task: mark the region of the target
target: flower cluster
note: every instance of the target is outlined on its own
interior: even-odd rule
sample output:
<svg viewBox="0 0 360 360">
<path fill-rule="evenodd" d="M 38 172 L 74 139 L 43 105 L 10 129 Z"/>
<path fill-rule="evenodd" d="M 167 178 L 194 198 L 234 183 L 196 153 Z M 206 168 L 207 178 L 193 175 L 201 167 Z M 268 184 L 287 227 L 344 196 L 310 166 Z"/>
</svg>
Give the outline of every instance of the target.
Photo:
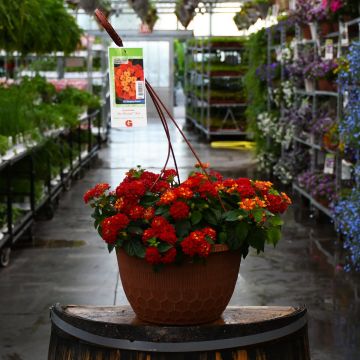
<svg viewBox="0 0 360 360">
<path fill-rule="evenodd" d="M 280 107 L 282 103 L 284 107 L 288 108 L 292 106 L 294 102 L 295 88 L 292 83 L 293 82 L 287 81 L 283 81 L 280 87 L 273 90 L 273 96 L 275 104 L 279 107 Z"/>
<path fill-rule="evenodd" d="M 336 220 L 336 225 L 337 231 L 343 235 L 344 239 L 344 247 L 348 252 L 348 264 L 344 267 L 345 271 L 350 271 L 352 268 L 356 271 L 360 271 L 360 191 L 358 187 L 354 188 L 349 196 L 344 198 L 337 202 L 334 208 L 334 217 Z"/>
<path fill-rule="evenodd" d="M 307 79 L 312 79 L 314 80 L 324 78 L 330 80 L 334 79 L 335 77 L 336 70 L 338 66 L 336 62 L 333 60 L 327 60 L 317 59 L 307 65 L 304 69 L 304 77 Z"/>
<path fill-rule="evenodd" d="M 121 99 L 128 100 L 136 100 L 136 81 L 144 81 L 144 74 L 143 69 L 140 64 L 133 65 L 132 61 L 128 61 L 128 63 L 117 66 L 114 71 L 116 96 Z"/>
<path fill-rule="evenodd" d="M 324 174 L 323 172 L 317 171 L 313 172 L 309 170 L 299 175 L 297 179 L 299 186 L 304 188 L 313 198 L 322 203 L 326 206 L 328 206 L 335 200 L 336 192 L 335 179 L 334 175 L 328 174 Z"/>
<path fill-rule="evenodd" d="M 296 5 L 295 17 L 298 23 L 308 23 L 320 20 L 325 17 L 326 12 L 325 11 L 325 10 L 322 6 L 322 0 L 297 0 Z"/>
<path fill-rule="evenodd" d="M 99 184 L 85 194 L 84 199 L 94 210 L 95 227 L 108 245 L 110 251 L 115 247 L 121 247 L 130 255 L 145 259 L 148 263 L 158 267 L 167 264 L 181 262 L 188 258 L 196 260 L 205 258 L 209 255 L 214 244 L 226 244 L 230 249 L 240 250 L 245 258 L 251 245 L 258 251 L 263 251 L 265 242 L 276 244 L 280 236 L 280 227 L 282 222 L 279 216 L 287 209 L 291 201 L 285 193 L 280 193 L 274 189 L 272 183 L 264 181 L 253 181 L 247 178 L 225 179 L 218 173 L 211 171 L 209 175 L 205 171 L 206 164 L 202 164 L 202 168 L 190 174 L 188 178 L 179 184 L 175 182 L 176 171 L 170 169 L 158 174 L 138 168 L 130 170 L 122 182 L 116 187 L 115 191 L 109 191 L 109 184 Z M 260 239 L 255 242 L 250 240 L 255 232 Z"/>
</svg>

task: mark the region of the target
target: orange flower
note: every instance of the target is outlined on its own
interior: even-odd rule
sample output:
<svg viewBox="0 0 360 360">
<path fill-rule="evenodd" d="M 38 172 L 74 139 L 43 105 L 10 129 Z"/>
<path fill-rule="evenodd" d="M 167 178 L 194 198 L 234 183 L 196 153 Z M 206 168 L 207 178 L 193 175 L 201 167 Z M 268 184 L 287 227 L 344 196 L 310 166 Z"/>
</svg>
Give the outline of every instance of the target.
<svg viewBox="0 0 360 360">
<path fill-rule="evenodd" d="M 282 192 L 281 191 L 281 196 L 284 201 L 288 204 L 290 205 L 291 203 L 292 205 L 292 201 L 291 200 L 286 193 Z"/>
<path fill-rule="evenodd" d="M 247 199 L 249 198 L 245 199 L 239 203 L 240 208 L 247 211 L 251 211 L 252 210 L 256 207 L 256 203 L 254 199 Z"/>
<path fill-rule="evenodd" d="M 167 190 L 161 197 L 158 203 L 164 205 L 169 204 L 175 200 L 176 200 L 177 197 L 174 191 L 172 190 Z"/>
<path fill-rule="evenodd" d="M 206 169 L 209 168 L 210 164 L 208 163 L 201 163 L 199 162 L 195 164 L 195 167 L 198 168 Z"/>
<path fill-rule="evenodd" d="M 117 199 L 114 205 L 114 207 L 117 211 L 121 211 L 123 208 L 125 204 L 124 199 L 121 197 Z"/>
<path fill-rule="evenodd" d="M 255 188 L 261 192 L 266 192 L 274 185 L 269 181 L 254 181 L 254 184 Z"/>
</svg>

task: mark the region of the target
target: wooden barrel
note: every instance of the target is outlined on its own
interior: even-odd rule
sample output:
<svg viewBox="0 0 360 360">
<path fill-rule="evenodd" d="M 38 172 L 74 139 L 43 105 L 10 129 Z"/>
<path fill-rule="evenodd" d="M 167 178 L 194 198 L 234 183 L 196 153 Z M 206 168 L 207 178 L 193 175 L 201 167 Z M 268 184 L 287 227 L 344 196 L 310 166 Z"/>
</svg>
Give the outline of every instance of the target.
<svg viewBox="0 0 360 360">
<path fill-rule="evenodd" d="M 52 328 L 48 358 L 51 360 L 185 360 L 310 360 L 307 331 L 307 317 L 305 308 L 283 307 L 228 307 L 220 319 L 215 322 L 203 325 L 191 326 L 158 326 L 138 320 L 129 306 L 100 307 L 86 306 L 61 306 L 57 304 L 50 309 L 51 314 Z"/>
</svg>

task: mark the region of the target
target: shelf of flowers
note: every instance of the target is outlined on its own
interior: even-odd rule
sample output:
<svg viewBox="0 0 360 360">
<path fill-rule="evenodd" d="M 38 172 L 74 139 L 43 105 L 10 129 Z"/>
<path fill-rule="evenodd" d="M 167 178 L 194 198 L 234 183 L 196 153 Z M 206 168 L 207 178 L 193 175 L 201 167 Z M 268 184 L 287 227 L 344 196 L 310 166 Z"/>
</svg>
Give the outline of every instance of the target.
<svg viewBox="0 0 360 360">
<path fill-rule="evenodd" d="M 92 132 L 92 126 L 96 125 L 99 130 L 99 99 L 84 91 L 70 87 L 57 91 L 53 85 L 38 77 L 31 79 L 24 78 L 21 82 L 0 86 L 0 169 L 1 173 L 0 182 L 0 197 L 2 205 L 0 210 L 0 250 L 8 249 L 23 233 L 31 228 L 32 223 L 40 210 L 45 206 L 49 209 L 62 190 L 67 188 L 71 180 L 96 153 L 99 147 L 100 135 Z M 86 107 L 92 108 L 88 115 L 85 111 Z M 7 119 L 14 119 L 10 123 Z"/>
<path fill-rule="evenodd" d="M 213 136 L 244 135 L 246 130 L 244 111 L 246 107 L 245 95 L 242 84 L 242 78 L 246 70 L 242 54 L 246 39 L 242 37 L 215 37 L 211 38 L 197 38 L 188 40 L 186 58 L 186 110 L 188 122 L 203 133 L 208 139 Z"/>
<path fill-rule="evenodd" d="M 309 204 L 333 219 L 343 239 L 344 246 L 349 255 L 346 269 L 355 268 L 360 271 L 360 215 L 359 198 L 360 116 L 360 47 L 359 38 L 360 23 L 358 3 L 337 1 L 337 7 L 324 8 L 327 2 L 298 0 L 295 13 L 288 19 L 277 25 L 251 36 L 249 42 L 253 49 L 248 48 L 250 67 L 245 77 L 249 103 L 247 113 L 255 134 L 259 163 L 265 168 L 273 167 L 274 173 L 284 184 L 292 184 L 295 191 L 309 200 Z M 260 104 L 261 97 L 266 98 L 268 104 L 266 108 Z M 268 44 L 266 53 L 259 48 L 264 43 Z M 254 43 L 258 49 L 254 51 Z M 291 39 L 291 33 L 296 35 Z"/>
</svg>

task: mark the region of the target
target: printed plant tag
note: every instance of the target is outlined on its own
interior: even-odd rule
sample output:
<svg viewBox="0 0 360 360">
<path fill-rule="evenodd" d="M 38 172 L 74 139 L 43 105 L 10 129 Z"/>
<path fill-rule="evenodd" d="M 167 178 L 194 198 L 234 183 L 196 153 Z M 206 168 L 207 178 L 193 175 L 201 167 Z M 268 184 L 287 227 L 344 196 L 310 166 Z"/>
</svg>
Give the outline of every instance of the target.
<svg viewBox="0 0 360 360">
<path fill-rule="evenodd" d="M 109 68 L 110 90 L 111 112 L 111 123 L 113 128 L 121 128 L 142 127 L 147 125 L 144 67 L 143 52 L 143 48 L 127 48 L 109 47 Z"/>
<path fill-rule="evenodd" d="M 325 59 L 328 60 L 332 60 L 334 57 L 334 53 L 333 40 L 331 39 L 327 39 L 325 43 Z"/>
<path fill-rule="evenodd" d="M 352 164 L 349 162 L 343 159 L 342 158 L 341 167 L 341 179 L 344 180 L 351 180 L 352 176 L 351 177 L 352 168 Z"/>
<path fill-rule="evenodd" d="M 349 37 L 348 28 L 344 23 L 340 23 L 340 27 L 339 31 L 340 31 L 341 42 L 341 46 L 349 46 Z"/>
<path fill-rule="evenodd" d="M 326 154 L 324 165 L 324 173 L 327 174 L 334 174 L 335 157 L 334 154 Z"/>
</svg>

